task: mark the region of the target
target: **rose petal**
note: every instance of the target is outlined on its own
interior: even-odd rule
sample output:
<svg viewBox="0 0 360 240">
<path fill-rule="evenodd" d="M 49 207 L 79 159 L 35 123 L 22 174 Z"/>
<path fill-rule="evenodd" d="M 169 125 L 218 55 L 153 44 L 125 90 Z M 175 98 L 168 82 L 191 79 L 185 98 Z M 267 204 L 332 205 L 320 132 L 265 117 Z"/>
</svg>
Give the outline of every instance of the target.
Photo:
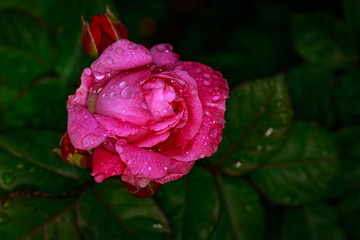
<svg viewBox="0 0 360 240">
<path fill-rule="evenodd" d="M 182 66 L 198 83 L 199 99 L 200 99 L 204 109 L 204 119 L 199 130 L 194 138 L 190 141 L 186 143 L 182 149 L 169 149 L 168 151 L 164 151 L 164 154 L 171 158 L 181 161 L 192 161 L 206 156 L 208 157 L 215 153 L 222 139 L 221 135 L 225 122 L 224 118 L 225 106 L 225 100 L 229 95 L 229 91 L 227 83 L 220 73 L 217 72 L 205 65 L 199 63 L 189 62 L 184 62 Z"/>
<path fill-rule="evenodd" d="M 121 175 L 123 172 L 126 166 L 121 160 L 118 154 L 111 153 L 101 146 L 95 148 L 93 154 L 93 167 L 91 175 L 94 176 L 95 181 L 97 182 L 101 182 L 106 178 L 113 176 Z"/>
<path fill-rule="evenodd" d="M 127 144 L 125 140 L 121 139 L 116 143 L 116 150 L 119 154 L 122 160 L 127 166 L 132 175 L 141 178 L 157 179 L 165 176 L 170 163 L 170 159 L 162 154 L 145 149 L 143 149 Z"/>
<path fill-rule="evenodd" d="M 106 137 L 107 133 L 105 129 L 99 125 L 99 124 L 93 116 L 86 107 L 79 105 L 73 105 L 69 99 L 67 106 L 68 112 L 68 131 L 72 145 L 76 148 L 84 150 L 89 150 L 96 147 L 102 143 Z"/>
<path fill-rule="evenodd" d="M 152 58 L 148 49 L 141 45 L 131 42 L 126 39 L 122 39 L 108 46 L 99 57 L 91 66 L 91 68 L 94 73 L 96 79 L 100 81 L 106 77 L 111 78 L 115 74 L 121 71 L 144 66 L 152 63 Z"/>
<path fill-rule="evenodd" d="M 165 177 L 155 180 L 157 182 L 162 184 L 179 179 L 180 178 L 188 173 L 194 165 L 195 161 L 189 162 L 182 162 L 174 160 L 171 160 L 168 172 Z"/>
<path fill-rule="evenodd" d="M 137 177 L 132 175 L 131 174 L 129 170 L 125 169 L 125 170 L 122 176 L 121 177 L 122 181 L 128 182 L 129 183 L 137 187 L 138 188 L 144 188 L 148 185 L 149 185 L 152 180 L 153 179 L 141 178 Z"/>
<path fill-rule="evenodd" d="M 94 114 L 95 119 L 99 122 L 100 125 L 108 131 L 109 135 L 117 136 L 122 137 L 129 137 L 129 136 L 138 134 L 142 129 L 143 131 L 142 127 L 132 123 L 119 120 L 115 118 L 106 116 L 99 114 Z"/>
<path fill-rule="evenodd" d="M 169 138 L 171 132 L 167 131 L 166 132 L 156 133 L 151 134 L 143 139 L 137 142 L 133 143 L 133 145 L 138 147 L 145 148 L 149 148 L 154 146 L 164 141 Z"/>
<path fill-rule="evenodd" d="M 151 51 L 152 59 L 155 64 L 160 65 L 171 65 L 175 64 L 178 60 L 179 59 L 179 55 L 173 52 L 173 49 L 171 45 L 169 44 L 158 44 L 154 46 L 153 46 L 150 51 Z"/>
<path fill-rule="evenodd" d="M 96 102 L 95 113 L 101 114 L 107 116 L 112 117 L 136 124 L 144 127 L 148 122 L 153 120 L 152 116 L 145 104 L 143 95 L 140 86 L 140 81 L 144 80 L 147 76 L 147 71 L 144 70 L 131 73 L 125 73 L 117 75 L 110 80 L 99 94 Z"/>
</svg>

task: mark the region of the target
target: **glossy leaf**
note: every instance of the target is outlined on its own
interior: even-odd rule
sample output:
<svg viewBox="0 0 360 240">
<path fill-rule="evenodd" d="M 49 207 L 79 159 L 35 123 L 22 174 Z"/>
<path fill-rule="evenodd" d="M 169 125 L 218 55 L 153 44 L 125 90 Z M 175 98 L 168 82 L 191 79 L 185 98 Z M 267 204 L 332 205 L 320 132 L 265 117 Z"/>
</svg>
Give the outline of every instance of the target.
<svg viewBox="0 0 360 240">
<path fill-rule="evenodd" d="M 47 192 L 56 193 L 60 191 L 69 190 L 76 187 L 80 182 L 76 184 L 75 180 L 81 180 L 82 176 L 88 176 L 88 171 L 80 169 L 65 163 L 51 150 L 59 144 L 60 133 L 51 131 L 20 130 L 18 131 L 8 131 L 0 134 L 0 187 L 8 191 L 16 189 L 36 189 Z"/>
<path fill-rule="evenodd" d="M 33 239 L 58 239 L 60 240 L 71 239 L 75 240 L 80 239 L 76 230 L 74 208 L 74 198 L 61 199 L 51 198 L 46 194 L 31 192 L 18 192 L 20 193 L 15 193 L 1 199 L 0 216 L 0 236 L 2 240 Z"/>
<path fill-rule="evenodd" d="M 2 10 L 0 16 L 0 24 L 2 31 L 0 38 L 0 64 L 2 66 L 0 76 L 1 78 L 5 79 L 6 84 L 20 89 L 24 88 L 38 77 L 50 72 L 52 68 L 52 53 L 50 37 L 49 33 L 40 20 L 29 14 L 24 14 L 23 12 L 15 10 Z M 16 71 L 13 66 L 18 66 Z"/>
<path fill-rule="evenodd" d="M 339 164 L 337 156 L 337 147 L 332 139 L 331 135 L 324 129 L 313 124 L 305 123 L 296 123 L 293 127 L 289 140 L 284 145 L 280 151 L 264 166 L 255 172 L 251 173 L 251 177 L 263 193 L 274 203 L 289 205 L 296 205 L 309 203 L 323 198 L 329 195 L 339 175 Z"/>
<path fill-rule="evenodd" d="M 354 34 L 349 26 L 330 15 L 325 13 L 318 13 L 305 15 L 300 14 L 293 17 L 292 28 L 292 37 L 295 48 L 300 56 L 309 62 L 333 69 L 337 69 L 342 68 L 354 62 L 357 58 L 357 43 Z"/>
<path fill-rule="evenodd" d="M 341 200 L 338 206 L 338 208 L 342 218 L 342 220 L 344 223 L 344 229 L 346 230 L 347 236 L 349 240 L 355 240 L 360 239 L 360 230 L 358 226 L 360 225 L 360 193 L 358 189 L 355 191 L 342 199 Z"/>
<path fill-rule="evenodd" d="M 80 198 L 77 205 L 78 226 L 81 233 L 85 239 L 149 239 L 169 239 L 170 230 L 165 216 L 156 204 L 153 199 L 149 198 L 141 199 L 130 195 L 120 182 L 106 180 L 100 184 L 96 184 L 95 187 L 84 192 Z"/>
<path fill-rule="evenodd" d="M 199 239 L 208 239 L 212 232 L 219 210 L 219 201 L 212 176 L 207 172 L 199 168 L 193 168 L 189 174 L 179 180 L 163 185 L 159 191 L 155 196 L 156 200 L 162 208 L 166 215 L 168 216 L 174 240 Z"/>
<path fill-rule="evenodd" d="M 338 85 L 336 89 L 336 105 L 337 105 L 341 122 L 346 126 L 349 126 L 360 123 L 360 70 L 356 67 L 351 67 L 341 78 Z"/>
<path fill-rule="evenodd" d="M 247 82 L 232 90 L 227 105 L 227 109 L 225 118 L 227 122 L 224 131 L 223 138 L 218 151 L 212 158 L 213 161 L 220 159 L 224 172 L 234 175 L 240 175 L 255 169 L 261 164 L 265 163 L 273 153 L 277 151 L 281 145 L 287 138 L 287 133 L 291 125 L 292 111 L 289 97 L 285 80 L 283 75 L 276 76 Z"/>
<path fill-rule="evenodd" d="M 282 240 L 302 240 L 304 239 L 321 240 L 325 239 L 330 240 L 345 240 L 346 238 L 344 232 L 339 225 L 339 218 L 335 210 L 331 206 L 324 203 L 319 203 L 319 204 L 303 207 L 304 208 L 288 209 L 285 213 L 285 221 L 283 229 L 283 233 Z"/>
<path fill-rule="evenodd" d="M 239 178 L 222 176 L 219 175 L 217 178 L 221 196 L 220 216 L 213 235 L 211 239 L 215 240 L 220 239 L 231 240 L 229 239 L 244 240 L 258 240 L 263 239 L 264 229 L 264 213 L 262 207 L 259 202 L 259 196 L 249 183 Z"/>
<path fill-rule="evenodd" d="M 295 119 L 316 121 L 328 127 L 329 127 L 335 122 L 335 108 L 333 102 L 333 87 L 335 80 L 335 78 L 332 73 L 328 69 L 311 64 L 305 64 L 291 69 L 286 73 L 286 77 L 289 87 L 292 101 L 294 107 Z"/>
<path fill-rule="evenodd" d="M 360 127 L 358 126 L 356 127 L 351 127 L 343 129 L 336 133 L 336 140 L 340 148 L 339 158 L 341 166 L 341 176 L 342 176 L 332 190 L 332 196 L 340 196 L 351 192 L 357 189 L 359 185 L 360 181 L 360 151 L 359 153 L 360 145 Z"/>
</svg>

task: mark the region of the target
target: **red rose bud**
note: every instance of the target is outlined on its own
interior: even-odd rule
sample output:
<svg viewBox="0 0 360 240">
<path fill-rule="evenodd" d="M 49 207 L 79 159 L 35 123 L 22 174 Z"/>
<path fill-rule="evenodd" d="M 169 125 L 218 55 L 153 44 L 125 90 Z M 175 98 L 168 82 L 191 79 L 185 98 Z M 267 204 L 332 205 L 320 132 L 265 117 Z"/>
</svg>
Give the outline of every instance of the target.
<svg viewBox="0 0 360 240">
<path fill-rule="evenodd" d="M 92 155 L 89 151 L 85 150 L 82 150 L 74 148 L 74 147 L 70 141 L 69 135 L 70 134 L 66 133 L 62 136 L 60 143 L 60 148 L 56 148 L 52 151 L 55 151 L 59 156 L 62 160 L 70 164 L 78 166 L 84 168 L 90 168 L 92 165 Z"/>
<path fill-rule="evenodd" d="M 157 182 L 152 181 L 144 188 L 138 188 L 135 186 L 127 182 L 123 181 L 122 182 L 123 184 L 130 194 L 136 197 L 140 198 L 144 198 L 149 197 L 153 195 L 160 189 L 161 185 L 160 183 L 155 183 Z"/>
<path fill-rule="evenodd" d="M 106 13 L 97 15 L 92 17 L 90 24 L 84 20 L 81 15 L 82 23 L 81 36 L 80 36 L 83 47 L 86 53 L 91 57 L 96 58 L 110 45 L 118 40 L 123 39 L 128 39 L 128 33 L 125 27 L 121 23 L 119 19 L 112 13 L 108 6 L 106 8 Z"/>
</svg>

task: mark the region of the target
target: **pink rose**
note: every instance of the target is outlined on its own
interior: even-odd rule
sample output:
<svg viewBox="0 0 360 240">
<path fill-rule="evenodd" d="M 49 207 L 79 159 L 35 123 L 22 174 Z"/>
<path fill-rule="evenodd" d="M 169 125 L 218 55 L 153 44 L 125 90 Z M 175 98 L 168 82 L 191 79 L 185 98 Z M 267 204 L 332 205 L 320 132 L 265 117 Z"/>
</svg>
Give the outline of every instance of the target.
<svg viewBox="0 0 360 240">
<path fill-rule="evenodd" d="M 172 51 L 171 44 L 159 44 L 153 47 L 150 51 L 141 45 L 122 39 L 109 46 L 89 68 L 84 69 L 81 78 L 81 85 L 74 95 L 70 95 L 67 103 L 68 115 L 68 131 L 71 141 L 75 148 L 85 150 L 94 149 L 92 175 L 98 183 L 111 176 L 121 175 L 122 180 L 143 189 L 153 181 L 161 184 L 178 179 L 189 172 L 197 159 L 208 157 L 215 153 L 221 140 L 221 136 L 224 125 L 225 100 L 228 96 L 229 91 L 227 82 L 220 73 L 201 63 L 178 61 L 179 56 Z"/>
</svg>

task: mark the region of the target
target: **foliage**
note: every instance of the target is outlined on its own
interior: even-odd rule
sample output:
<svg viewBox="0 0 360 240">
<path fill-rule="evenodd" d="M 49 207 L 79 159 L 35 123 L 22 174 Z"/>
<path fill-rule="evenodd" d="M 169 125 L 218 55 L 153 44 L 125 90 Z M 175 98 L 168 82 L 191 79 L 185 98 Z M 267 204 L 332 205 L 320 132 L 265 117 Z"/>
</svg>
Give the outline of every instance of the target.
<svg viewBox="0 0 360 240">
<path fill-rule="evenodd" d="M 100 184 L 95 184 L 88 171 L 63 163 L 52 150 L 59 144 L 60 136 L 66 128 L 67 115 L 65 105 L 68 96 L 78 87 L 81 70 L 93 61 L 82 51 L 79 39 L 81 13 L 85 19 L 105 11 L 105 1 L 33 0 L 0 1 L 0 67 L 0 228 L 0 239 L 209 239 L 213 240 L 308 239 L 359 239 L 360 191 L 360 80 L 359 59 L 360 21 L 359 0 L 337 1 L 335 5 L 324 1 L 317 3 L 309 1 L 210 1 L 113 1 L 110 5 L 128 29 L 131 40 L 149 46 L 161 42 L 171 42 L 183 60 L 194 60 L 203 62 L 222 72 L 231 87 L 230 97 L 227 101 L 226 126 L 218 152 L 214 156 L 198 161 L 190 173 L 179 180 L 165 184 L 154 197 L 139 200 L 128 193 L 118 178 L 109 179 Z"/>
</svg>

